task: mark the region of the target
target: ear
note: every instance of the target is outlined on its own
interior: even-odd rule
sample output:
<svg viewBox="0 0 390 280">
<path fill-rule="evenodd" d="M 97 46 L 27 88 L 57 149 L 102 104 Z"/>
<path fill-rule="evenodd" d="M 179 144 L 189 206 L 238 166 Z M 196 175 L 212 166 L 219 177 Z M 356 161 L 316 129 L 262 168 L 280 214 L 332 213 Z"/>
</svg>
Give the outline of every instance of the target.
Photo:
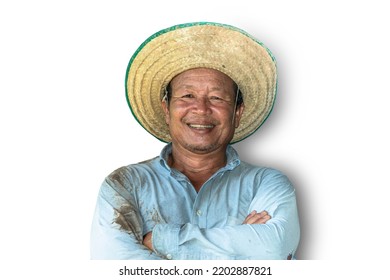
<svg viewBox="0 0 390 280">
<path fill-rule="evenodd" d="M 169 105 L 165 99 L 163 100 L 162 100 L 161 104 L 165 117 L 165 121 L 169 126 Z"/>
<path fill-rule="evenodd" d="M 240 123 L 240 120 L 245 108 L 244 104 L 242 103 L 237 109 L 236 107 L 235 116 L 235 128 L 238 128 Z"/>
</svg>

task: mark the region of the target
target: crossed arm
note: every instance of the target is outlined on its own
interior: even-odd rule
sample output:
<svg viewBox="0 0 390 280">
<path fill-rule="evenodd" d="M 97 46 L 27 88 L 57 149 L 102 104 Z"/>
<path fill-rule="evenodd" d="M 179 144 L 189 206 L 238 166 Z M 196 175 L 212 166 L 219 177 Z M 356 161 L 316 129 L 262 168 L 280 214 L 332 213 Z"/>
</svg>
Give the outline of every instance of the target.
<svg viewBox="0 0 390 280">
<path fill-rule="evenodd" d="M 270 219 L 271 219 L 270 215 L 268 215 L 267 211 L 263 211 L 259 213 L 256 212 L 258 211 L 253 210 L 245 219 L 242 224 L 264 224 Z M 142 244 L 148 248 L 149 250 L 153 251 L 152 236 L 152 232 L 153 231 L 149 232 L 144 236 Z"/>
<path fill-rule="evenodd" d="M 265 195 L 263 190 L 261 195 L 255 195 L 248 208 L 260 212 L 253 211 L 239 224 L 231 225 L 215 228 L 201 228 L 197 225 L 188 223 L 182 225 L 165 223 L 157 223 L 152 230 L 146 234 L 142 235 L 143 221 L 133 196 L 128 192 L 124 191 L 120 183 L 108 180 L 103 184 L 98 199 L 92 227 L 91 240 L 91 259 L 162 259 L 166 258 L 181 259 L 287 259 L 290 254 L 294 255 L 299 242 L 299 224 L 294 189 L 288 186 L 288 182 L 280 176 L 279 180 L 272 181 L 274 186 Z"/>
</svg>

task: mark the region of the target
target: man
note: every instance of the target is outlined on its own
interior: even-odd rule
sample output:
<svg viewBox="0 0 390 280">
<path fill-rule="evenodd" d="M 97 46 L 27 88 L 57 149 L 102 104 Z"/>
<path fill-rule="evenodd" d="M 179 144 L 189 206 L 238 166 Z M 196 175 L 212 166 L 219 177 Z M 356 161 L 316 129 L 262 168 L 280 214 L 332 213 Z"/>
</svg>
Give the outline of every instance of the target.
<svg viewBox="0 0 390 280">
<path fill-rule="evenodd" d="M 274 59 L 266 47 L 244 31 L 228 25 L 201 22 L 180 25 L 165 29 L 148 38 L 139 48 L 130 60 L 126 80 L 127 99 L 133 114 L 144 128 L 157 138 L 168 143 L 159 156 L 148 161 L 123 167 L 110 174 L 102 184 L 98 197 L 91 233 L 91 259 L 294 259 L 299 241 L 299 223 L 294 189 L 287 178 L 277 170 L 255 166 L 241 161 L 231 144 L 242 140 L 256 131 L 268 116 L 272 108 L 276 91 L 276 68 Z"/>
</svg>

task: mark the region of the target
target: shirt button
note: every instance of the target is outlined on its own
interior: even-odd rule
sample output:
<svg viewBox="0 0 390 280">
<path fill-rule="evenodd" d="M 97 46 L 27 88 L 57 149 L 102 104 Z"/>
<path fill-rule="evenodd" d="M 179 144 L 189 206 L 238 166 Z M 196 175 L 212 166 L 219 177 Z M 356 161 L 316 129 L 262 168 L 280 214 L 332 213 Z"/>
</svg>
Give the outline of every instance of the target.
<svg viewBox="0 0 390 280">
<path fill-rule="evenodd" d="M 172 255 L 171 254 L 167 254 L 166 257 L 169 261 L 170 260 L 172 259 Z"/>
<path fill-rule="evenodd" d="M 199 216 L 203 215 L 202 214 L 202 211 L 201 210 L 197 210 L 196 214 Z"/>
</svg>

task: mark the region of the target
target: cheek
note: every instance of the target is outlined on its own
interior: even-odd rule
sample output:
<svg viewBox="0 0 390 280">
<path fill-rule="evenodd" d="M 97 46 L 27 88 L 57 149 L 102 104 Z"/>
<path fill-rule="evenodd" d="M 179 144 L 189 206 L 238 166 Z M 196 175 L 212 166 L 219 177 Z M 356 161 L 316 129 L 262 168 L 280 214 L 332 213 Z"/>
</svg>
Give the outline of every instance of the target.
<svg viewBox="0 0 390 280">
<path fill-rule="evenodd" d="M 180 121 L 181 117 L 181 115 L 179 111 L 177 110 L 172 110 L 172 108 L 171 107 L 170 111 L 165 114 L 165 121 L 167 124 L 168 125 L 172 125 L 176 124 Z"/>
<path fill-rule="evenodd" d="M 176 104 L 172 104 L 169 109 L 169 111 L 170 112 L 166 113 L 166 121 L 171 123 L 180 121 L 184 117 L 187 115 L 190 110 L 189 111 L 188 106 L 181 106 Z"/>
<path fill-rule="evenodd" d="M 232 110 L 222 110 L 224 111 L 220 111 L 218 115 L 220 119 L 225 121 L 226 124 L 230 126 L 231 125 L 233 124 L 233 119 L 237 118 L 236 117 L 233 112 Z"/>
</svg>

